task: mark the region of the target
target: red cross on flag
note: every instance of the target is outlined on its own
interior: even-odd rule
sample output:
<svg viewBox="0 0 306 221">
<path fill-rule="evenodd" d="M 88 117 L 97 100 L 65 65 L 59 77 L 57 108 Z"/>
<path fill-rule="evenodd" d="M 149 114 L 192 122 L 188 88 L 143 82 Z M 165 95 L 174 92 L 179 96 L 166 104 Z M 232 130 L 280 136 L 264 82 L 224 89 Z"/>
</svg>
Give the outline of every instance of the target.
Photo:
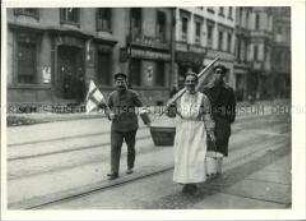
<svg viewBox="0 0 306 221">
<path fill-rule="evenodd" d="M 88 93 L 86 97 L 86 111 L 87 113 L 98 110 L 101 105 L 105 105 L 107 108 L 106 101 L 103 95 L 97 87 L 93 81 L 94 80 L 90 80 Z"/>
</svg>

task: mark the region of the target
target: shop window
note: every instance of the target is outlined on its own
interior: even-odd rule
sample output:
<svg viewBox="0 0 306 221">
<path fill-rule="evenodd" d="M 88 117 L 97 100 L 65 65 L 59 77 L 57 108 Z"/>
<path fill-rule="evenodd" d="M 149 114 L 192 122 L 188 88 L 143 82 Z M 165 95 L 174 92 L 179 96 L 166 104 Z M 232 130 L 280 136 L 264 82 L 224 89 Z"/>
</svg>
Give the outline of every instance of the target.
<svg viewBox="0 0 306 221">
<path fill-rule="evenodd" d="M 97 11 L 97 29 L 98 31 L 102 31 L 111 32 L 112 13 L 112 12 L 110 8 L 99 8 Z"/>
<path fill-rule="evenodd" d="M 200 44 L 201 32 L 201 23 L 199 22 L 194 23 L 196 24 L 195 27 L 196 25 L 195 32 L 195 43 Z"/>
<path fill-rule="evenodd" d="M 36 67 L 37 51 L 37 47 L 35 43 L 33 42 L 17 42 L 17 79 L 18 83 L 25 84 L 32 84 L 36 83 L 36 73 L 37 75 Z"/>
<path fill-rule="evenodd" d="M 223 32 L 221 31 L 219 31 L 218 40 L 218 50 L 222 51 L 223 49 Z"/>
<path fill-rule="evenodd" d="M 182 17 L 182 41 L 187 41 L 188 27 L 188 18 L 184 17 Z"/>
<path fill-rule="evenodd" d="M 157 36 L 160 40 L 165 41 L 166 37 L 166 16 L 164 12 L 158 11 L 157 14 Z"/>
<path fill-rule="evenodd" d="M 98 75 L 97 73 L 98 80 L 101 85 L 104 85 L 111 86 L 111 77 L 112 79 L 111 72 L 111 63 L 112 65 L 111 58 L 111 53 L 106 53 L 108 52 L 98 50 L 98 66 L 97 64 L 98 70 Z"/>
<path fill-rule="evenodd" d="M 23 15 L 33 17 L 38 19 L 39 17 L 39 13 L 38 9 L 32 8 L 18 8 L 14 9 L 14 15 L 18 16 L 19 15 Z"/>
<path fill-rule="evenodd" d="M 141 60 L 139 59 L 131 59 L 130 66 L 129 80 L 132 87 L 135 86 L 140 86 L 141 84 Z"/>
<path fill-rule="evenodd" d="M 232 34 L 230 33 L 228 33 L 227 44 L 227 51 L 230 52 L 231 52 L 232 42 Z"/>
<path fill-rule="evenodd" d="M 131 11 L 131 24 L 132 36 L 136 37 L 141 35 L 142 16 L 141 9 L 139 8 L 132 8 Z"/>
<path fill-rule="evenodd" d="M 61 23 L 63 23 L 74 24 L 79 25 L 80 21 L 80 9 L 76 8 L 63 8 L 65 9 L 60 9 L 60 19 Z"/>
<path fill-rule="evenodd" d="M 165 66 L 164 62 L 160 61 L 156 63 L 156 68 L 155 85 L 158 86 L 165 86 Z"/>
</svg>

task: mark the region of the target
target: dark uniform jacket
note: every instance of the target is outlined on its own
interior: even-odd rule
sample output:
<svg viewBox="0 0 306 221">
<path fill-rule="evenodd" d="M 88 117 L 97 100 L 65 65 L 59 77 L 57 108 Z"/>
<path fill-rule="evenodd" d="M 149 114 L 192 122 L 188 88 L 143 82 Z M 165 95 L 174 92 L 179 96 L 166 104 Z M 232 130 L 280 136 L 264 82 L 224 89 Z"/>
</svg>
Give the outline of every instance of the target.
<svg viewBox="0 0 306 221">
<path fill-rule="evenodd" d="M 140 100 L 138 95 L 135 91 L 128 89 L 127 90 L 121 93 L 117 91 L 112 92 L 109 96 L 108 103 L 108 105 L 115 115 L 115 120 L 112 121 L 112 124 L 111 129 L 113 130 L 125 132 L 127 131 L 136 130 L 138 127 L 138 120 L 137 116 L 135 112 L 135 107 L 139 107 L 143 106 L 142 102 Z"/>
<path fill-rule="evenodd" d="M 228 144 L 229 138 L 231 134 L 231 123 L 235 122 L 236 112 L 236 100 L 235 95 L 233 89 L 224 83 L 225 84 L 219 85 L 211 85 L 203 89 L 202 92 L 206 94 L 209 99 L 211 103 L 211 114 L 213 119 L 215 123 L 215 134 L 216 140 L 215 145 L 208 145 L 208 150 L 213 149 L 221 153 L 225 156 L 228 156 Z"/>
</svg>

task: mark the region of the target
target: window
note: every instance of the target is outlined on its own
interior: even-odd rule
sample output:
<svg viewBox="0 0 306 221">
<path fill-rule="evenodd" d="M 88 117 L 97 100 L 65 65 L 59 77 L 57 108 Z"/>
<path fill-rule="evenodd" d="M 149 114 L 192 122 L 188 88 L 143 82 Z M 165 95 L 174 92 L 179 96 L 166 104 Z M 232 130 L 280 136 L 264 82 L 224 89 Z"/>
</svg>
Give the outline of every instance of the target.
<svg viewBox="0 0 306 221">
<path fill-rule="evenodd" d="M 250 27 L 249 26 L 249 17 L 250 13 L 248 9 L 247 11 L 246 16 L 246 28 Z"/>
<path fill-rule="evenodd" d="M 233 19 L 233 7 L 229 7 L 228 16 L 229 19 Z"/>
<path fill-rule="evenodd" d="M 110 8 L 99 8 L 97 12 L 97 29 L 98 31 L 102 31 L 111 32 L 111 25 L 112 13 Z"/>
<path fill-rule="evenodd" d="M 260 15 L 258 14 L 256 14 L 255 21 L 255 28 L 257 31 L 260 27 Z"/>
<path fill-rule="evenodd" d="M 188 18 L 184 17 L 182 17 L 182 39 L 183 41 L 187 41 L 188 24 Z"/>
<path fill-rule="evenodd" d="M 16 56 L 17 64 L 17 79 L 18 83 L 27 84 L 31 84 L 36 83 L 36 76 L 37 72 L 36 68 L 37 50 L 36 39 L 31 39 L 31 37 L 27 35 L 20 35 L 18 36 L 17 45 L 17 52 Z"/>
<path fill-rule="evenodd" d="M 16 8 L 18 9 L 14 9 L 14 13 L 17 17 L 19 15 L 23 15 L 30 16 L 35 18 L 39 18 L 39 13 L 38 9 L 32 8 Z"/>
<path fill-rule="evenodd" d="M 238 21 L 238 23 L 241 27 L 242 23 L 242 15 L 243 11 L 242 8 L 239 8 L 239 10 L 238 17 L 239 15 Z"/>
<path fill-rule="evenodd" d="M 241 61 L 241 47 L 242 43 L 240 38 L 237 37 L 237 57 L 238 61 Z"/>
<path fill-rule="evenodd" d="M 277 34 L 282 34 L 282 27 L 280 26 L 278 27 L 277 28 Z"/>
<path fill-rule="evenodd" d="M 224 7 L 220 7 L 219 10 L 219 14 L 220 16 L 224 16 Z"/>
<path fill-rule="evenodd" d="M 61 23 L 76 24 L 80 25 L 79 24 L 79 19 L 80 9 L 76 8 L 66 8 L 64 9 L 60 9 L 60 19 Z"/>
<path fill-rule="evenodd" d="M 227 51 L 230 52 L 231 52 L 231 48 L 232 44 L 231 45 L 232 41 L 232 34 L 230 33 L 228 33 L 227 44 Z"/>
<path fill-rule="evenodd" d="M 207 7 L 207 11 L 210 13 L 214 14 L 215 12 L 213 7 Z"/>
<path fill-rule="evenodd" d="M 213 25 L 211 24 L 207 24 L 207 47 L 211 48 L 212 44 L 213 29 Z"/>
<path fill-rule="evenodd" d="M 221 31 L 219 31 L 218 40 L 218 48 L 221 52 L 223 49 L 223 32 Z"/>
<path fill-rule="evenodd" d="M 200 44 L 201 32 L 201 23 L 199 22 L 194 23 L 196 24 L 195 33 L 195 43 L 196 43 Z"/>
<path fill-rule="evenodd" d="M 129 79 L 131 86 L 140 86 L 141 84 L 141 60 L 139 59 L 131 59 L 130 66 L 130 70 Z"/>
<path fill-rule="evenodd" d="M 258 47 L 256 44 L 254 47 L 254 60 L 257 61 L 258 59 Z"/>
<path fill-rule="evenodd" d="M 165 67 L 164 62 L 160 61 L 156 63 L 156 68 L 155 85 L 158 86 L 165 86 Z"/>
<path fill-rule="evenodd" d="M 97 79 L 98 77 L 98 82 L 103 85 L 111 85 L 111 53 L 108 53 L 104 51 L 98 50 L 98 64 L 97 66 L 98 70 L 98 74 Z"/>
<path fill-rule="evenodd" d="M 244 54 L 244 61 L 247 61 L 248 51 L 248 42 L 246 39 L 244 42 L 244 49 L 245 47 Z"/>
<path fill-rule="evenodd" d="M 141 9 L 139 8 L 132 8 L 131 11 L 131 23 L 132 35 L 133 37 L 137 37 L 137 36 L 141 35 L 141 34 L 142 27 L 141 29 L 142 22 L 142 16 Z"/>
<path fill-rule="evenodd" d="M 165 41 L 166 39 L 166 16 L 164 12 L 162 12 L 158 11 L 157 14 L 157 36 L 160 40 Z"/>
</svg>

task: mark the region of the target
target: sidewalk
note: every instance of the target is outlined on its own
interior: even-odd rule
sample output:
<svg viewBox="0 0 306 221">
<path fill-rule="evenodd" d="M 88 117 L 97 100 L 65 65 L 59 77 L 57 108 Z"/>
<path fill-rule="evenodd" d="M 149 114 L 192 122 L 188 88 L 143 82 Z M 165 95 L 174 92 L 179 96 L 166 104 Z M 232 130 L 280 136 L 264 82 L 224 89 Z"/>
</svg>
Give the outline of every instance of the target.
<svg viewBox="0 0 306 221">
<path fill-rule="evenodd" d="M 75 120 L 86 119 L 103 118 L 106 116 L 101 112 L 95 112 L 87 114 L 83 112 L 77 113 L 57 113 L 45 112 L 43 113 L 35 113 L 11 114 L 7 114 L 7 122 L 8 126 L 31 125 L 35 124 L 53 122 L 58 121 L 62 121 Z M 290 105 L 290 100 L 285 99 L 281 100 L 275 99 L 277 100 L 266 101 L 268 100 L 258 101 L 252 104 L 246 101 L 240 102 L 237 103 L 237 108 L 239 109 L 243 108 L 247 108 L 251 109 L 252 107 L 259 106 L 264 105 L 262 106 L 283 105 Z M 244 117 L 249 117 L 247 116 L 241 116 Z M 255 110 L 253 107 L 253 111 Z M 155 108 L 151 107 L 153 109 Z M 150 116 L 153 117 L 155 116 Z"/>
</svg>

